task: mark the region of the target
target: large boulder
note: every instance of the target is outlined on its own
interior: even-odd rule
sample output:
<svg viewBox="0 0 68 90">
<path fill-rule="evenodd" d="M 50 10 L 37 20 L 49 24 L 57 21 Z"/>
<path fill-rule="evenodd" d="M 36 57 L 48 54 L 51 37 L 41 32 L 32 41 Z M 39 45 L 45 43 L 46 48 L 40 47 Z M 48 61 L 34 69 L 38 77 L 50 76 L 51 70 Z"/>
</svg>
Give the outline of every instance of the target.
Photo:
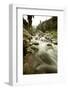
<svg viewBox="0 0 68 90">
<path fill-rule="evenodd" d="M 42 64 L 40 65 L 36 68 L 36 72 L 39 73 L 57 73 L 57 66 L 54 65 Z"/>
<path fill-rule="evenodd" d="M 31 49 L 32 49 L 36 52 L 39 50 L 38 47 L 39 46 L 33 45 L 32 44 Z"/>
</svg>

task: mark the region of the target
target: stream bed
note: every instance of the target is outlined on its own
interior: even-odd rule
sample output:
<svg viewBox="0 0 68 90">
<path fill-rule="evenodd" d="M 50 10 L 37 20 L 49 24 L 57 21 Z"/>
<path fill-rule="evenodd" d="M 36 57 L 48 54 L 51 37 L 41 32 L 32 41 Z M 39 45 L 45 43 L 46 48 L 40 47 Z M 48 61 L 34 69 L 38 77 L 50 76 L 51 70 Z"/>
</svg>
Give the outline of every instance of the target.
<svg viewBox="0 0 68 90">
<path fill-rule="evenodd" d="M 57 73 L 57 44 L 56 43 L 52 43 L 54 42 L 50 39 L 46 37 L 48 36 L 44 37 L 45 36 L 39 37 L 38 33 L 37 35 L 33 36 L 32 37 L 31 41 L 30 42 L 30 46 L 28 48 L 28 52 L 30 53 L 26 54 L 26 56 L 24 58 L 24 62 L 23 69 L 24 67 L 23 72 L 25 74 L 40 74 L 44 73 L 42 74 L 49 73 Z M 55 39 L 54 41 L 56 42 Z"/>
</svg>

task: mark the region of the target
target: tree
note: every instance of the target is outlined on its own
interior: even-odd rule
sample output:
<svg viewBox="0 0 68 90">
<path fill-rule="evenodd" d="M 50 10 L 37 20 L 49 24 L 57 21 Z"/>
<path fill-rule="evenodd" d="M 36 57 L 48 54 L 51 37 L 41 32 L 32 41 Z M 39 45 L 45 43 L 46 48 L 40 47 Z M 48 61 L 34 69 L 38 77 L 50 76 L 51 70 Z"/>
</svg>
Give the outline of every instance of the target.
<svg viewBox="0 0 68 90">
<path fill-rule="evenodd" d="M 31 29 L 32 25 L 32 17 L 33 19 L 34 15 L 27 15 L 28 24 L 29 30 Z"/>
</svg>

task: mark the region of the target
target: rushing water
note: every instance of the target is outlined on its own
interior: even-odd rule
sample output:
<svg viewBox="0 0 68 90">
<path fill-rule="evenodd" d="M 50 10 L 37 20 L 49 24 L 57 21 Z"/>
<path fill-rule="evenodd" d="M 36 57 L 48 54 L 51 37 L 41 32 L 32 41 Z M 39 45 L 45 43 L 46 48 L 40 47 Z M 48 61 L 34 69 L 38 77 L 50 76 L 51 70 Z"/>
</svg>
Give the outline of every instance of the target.
<svg viewBox="0 0 68 90">
<path fill-rule="evenodd" d="M 35 73 L 33 74 L 46 73 L 56 73 L 57 71 L 57 45 L 54 44 L 49 40 L 44 37 L 45 36 L 39 37 L 39 35 L 34 35 L 36 36 L 33 36 L 30 43 L 31 43 L 31 48 L 33 45 L 34 49 L 33 47 L 34 53 L 32 54 L 27 54 L 26 58 L 28 59 L 25 60 L 24 69 L 24 73 L 27 74 L 31 74 Z M 36 47 L 37 50 L 35 50 Z"/>
<path fill-rule="evenodd" d="M 50 64 L 50 68 L 54 69 L 55 69 L 55 72 L 57 72 L 57 45 L 54 44 L 45 38 L 43 37 L 39 38 L 39 36 L 37 34 L 35 37 L 34 35 L 31 41 L 33 43 L 39 43 L 39 45 L 34 45 L 39 49 L 38 52 L 35 54 L 41 57 L 40 58 L 46 63 L 40 66 L 42 69 L 44 67 L 45 69 L 45 64 L 48 65 L 48 67 L 47 65 L 48 69 Z M 50 63 L 49 64 L 49 62 L 50 62 Z"/>
</svg>

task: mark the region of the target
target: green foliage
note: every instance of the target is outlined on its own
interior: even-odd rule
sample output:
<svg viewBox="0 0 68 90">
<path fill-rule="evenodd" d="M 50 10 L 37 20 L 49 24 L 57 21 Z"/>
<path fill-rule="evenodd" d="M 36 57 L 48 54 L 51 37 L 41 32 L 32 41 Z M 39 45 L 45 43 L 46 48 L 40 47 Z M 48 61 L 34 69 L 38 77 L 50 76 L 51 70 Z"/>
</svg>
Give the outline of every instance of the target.
<svg viewBox="0 0 68 90">
<path fill-rule="evenodd" d="M 56 30 L 54 30 L 50 32 L 52 37 L 52 38 L 56 38 L 57 40 L 57 34 Z"/>
</svg>

